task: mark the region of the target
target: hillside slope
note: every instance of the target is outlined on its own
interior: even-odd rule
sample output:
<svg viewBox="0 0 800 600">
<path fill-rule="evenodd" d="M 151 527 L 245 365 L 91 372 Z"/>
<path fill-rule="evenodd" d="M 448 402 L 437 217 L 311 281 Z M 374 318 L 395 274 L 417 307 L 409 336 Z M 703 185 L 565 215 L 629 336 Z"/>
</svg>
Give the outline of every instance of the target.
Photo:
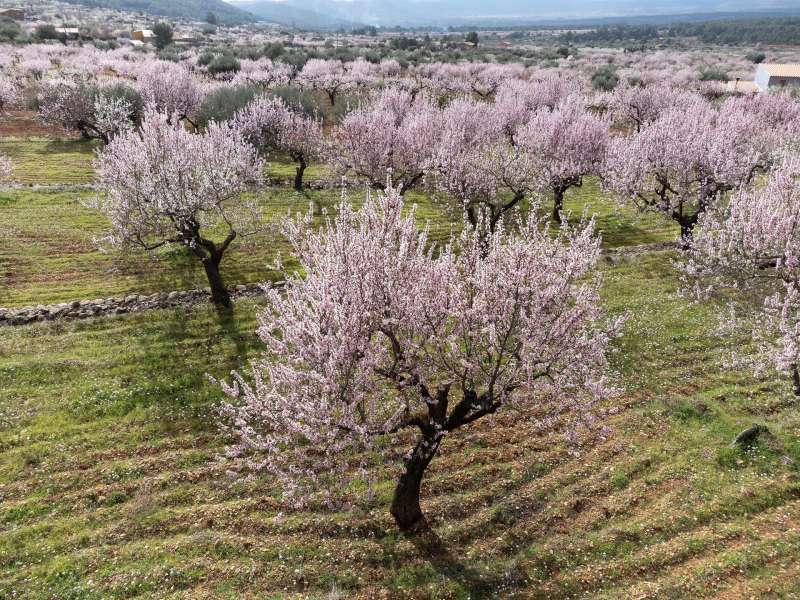
<svg viewBox="0 0 800 600">
<path fill-rule="evenodd" d="M 277 2 L 270 0 L 238 0 L 230 3 L 231 4 L 254 15 L 263 20 L 291 27 L 323 30 L 353 27 L 361 25 L 361 21 L 349 17 L 346 13 L 331 5 L 318 6 L 314 3 L 294 2 Z"/>
<path fill-rule="evenodd" d="M 445 0 L 231 0 L 231 4 L 238 6 L 268 19 L 280 22 L 288 16 L 299 27 L 332 27 L 341 22 L 352 22 L 383 26 L 413 26 L 484 25 L 497 24 L 514 25 L 564 19 L 578 19 L 587 20 L 617 17 L 632 19 L 656 15 L 684 15 L 694 13 L 742 13 L 752 11 L 795 11 L 798 4 L 791 0 L 765 0 L 756 7 L 745 0 L 695 0 L 688 3 L 683 0 L 661 0 L 651 3 L 642 3 L 637 0 L 612 0 L 601 2 L 594 0 L 565 0 L 557 4 L 543 0 Z"/>
<path fill-rule="evenodd" d="M 200 20 L 205 20 L 209 12 L 213 12 L 223 23 L 232 24 L 251 22 L 257 20 L 253 15 L 221 0 L 64 0 L 71 4 L 131 11 L 139 11 L 155 15 L 160 15 L 168 17 L 179 17 Z"/>
</svg>

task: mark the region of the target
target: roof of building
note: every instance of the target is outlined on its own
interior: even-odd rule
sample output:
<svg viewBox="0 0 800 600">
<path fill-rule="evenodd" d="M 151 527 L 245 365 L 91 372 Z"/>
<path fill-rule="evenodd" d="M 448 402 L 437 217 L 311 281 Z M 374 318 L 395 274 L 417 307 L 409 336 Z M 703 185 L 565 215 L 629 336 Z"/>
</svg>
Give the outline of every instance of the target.
<svg viewBox="0 0 800 600">
<path fill-rule="evenodd" d="M 772 63 L 766 63 L 760 65 L 771 77 L 785 77 L 800 78 L 800 63 L 788 63 L 784 64 Z"/>
<path fill-rule="evenodd" d="M 134 30 L 134 33 L 141 33 L 143 36 L 148 37 L 154 37 L 154 34 L 152 30 L 147 29 L 144 29 L 140 30 Z"/>
</svg>

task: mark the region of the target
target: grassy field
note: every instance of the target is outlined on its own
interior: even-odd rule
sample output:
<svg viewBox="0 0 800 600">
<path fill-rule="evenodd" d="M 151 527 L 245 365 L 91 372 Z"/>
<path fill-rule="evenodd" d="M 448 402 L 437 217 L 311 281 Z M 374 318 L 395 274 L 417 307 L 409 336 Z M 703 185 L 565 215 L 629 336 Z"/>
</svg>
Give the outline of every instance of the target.
<svg viewBox="0 0 800 600">
<path fill-rule="evenodd" d="M 558 431 L 545 431 L 513 415 L 498 416 L 448 438 L 423 483 L 423 505 L 436 535 L 411 539 L 398 534 L 387 512 L 395 474 L 381 471 L 374 498 L 355 497 L 352 512 L 332 513 L 319 505 L 296 511 L 281 505 L 271 480 L 232 481 L 216 458 L 225 444 L 217 429 L 215 408 L 223 396 L 205 375 L 223 377 L 260 351 L 254 331 L 257 300 L 237 302 L 234 315 L 224 319 L 205 306 L 75 322 L 56 322 L 0 330 L 0 597 L 36 600 L 122 598 L 411 598 L 418 599 L 514 597 L 529 598 L 800 598 L 800 416 L 786 379 L 722 367 L 732 348 L 746 353 L 749 340 L 716 336 L 714 325 L 721 308 L 712 301 L 692 305 L 676 295 L 681 281 L 672 265 L 676 253 L 663 251 L 601 259 L 608 312 L 631 314 L 611 359 L 623 390 L 608 439 L 574 456 Z M 198 266 L 177 251 L 146 264 L 99 253 L 91 241 L 107 224 L 80 202 L 93 192 L 77 190 L 13 190 L 0 193 L 0 307 L 204 285 Z M 591 183 L 569 196 L 567 208 L 595 212 L 607 248 L 675 239 L 676 228 L 655 217 L 640 218 L 616 207 Z M 248 247 L 237 247 L 223 265 L 229 283 L 275 278 L 267 264 L 286 246 L 275 234 L 266 234 Z M 299 196 L 279 187 L 260 199 L 269 218 L 314 201 L 321 208 L 335 205 L 336 190 Z M 442 207 L 419 194 L 420 220 L 433 220 L 435 238 L 447 235 L 450 220 Z M 771 431 L 749 450 L 730 448 L 731 438 L 755 421 Z M 57 160 L 37 175 L 33 158 L 22 175 L 56 179 Z"/>
<path fill-rule="evenodd" d="M 165 311 L 75 323 L 39 325 L 5 330 L 0 338 L 0 424 L 0 532 L 0 597 L 49 598 L 252 598 L 329 597 L 333 589 L 350 598 L 441 598 L 491 597 L 490 589 L 532 598 L 792 597 L 800 584 L 800 504 L 798 416 L 787 382 L 721 369 L 727 352 L 743 340 L 717 339 L 711 327 L 715 305 L 689 306 L 674 294 L 679 284 L 670 263 L 672 254 L 661 252 L 607 264 L 604 293 L 610 312 L 632 311 L 613 361 L 626 391 L 609 440 L 572 457 L 559 436 L 507 415 L 450 437 L 424 483 L 424 506 L 440 539 L 412 540 L 397 535 L 386 511 L 392 483 L 388 473 L 373 500 L 357 499 L 354 512 L 332 514 L 320 507 L 298 512 L 280 507 L 268 480 L 238 482 L 229 480 L 214 459 L 223 443 L 216 431 L 214 407 L 221 395 L 204 375 L 224 376 L 259 349 L 253 334 L 255 304 L 239 303 L 235 318 L 222 322 L 206 307 L 185 312 Z M 773 435 L 750 451 L 732 450 L 729 440 L 753 421 L 768 425 Z"/>
<path fill-rule="evenodd" d="M 9 307 L 52 303 L 117 295 L 196 288 L 207 285 L 202 267 L 198 261 L 182 248 L 170 248 L 155 258 L 143 254 L 126 257 L 100 250 L 95 240 L 106 231 L 109 222 L 100 214 L 84 204 L 96 193 L 90 190 L 14 189 L 0 192 L 0 306 Z M 678 235 L 675 227 L 656 216 L 635 219 L 631 210 L 620 210 L 600 193 L 595 184 L 591 183 L 569 196 L 566 206 L 579 214 L 584 205 L 598 216 L 598 228 L 607 247 L 672 240 Z M 287 245 L 272 227 L 257 236 L 236 241 L 222 263 L 223 276 L 228 284 L 267 280 L 279 277 L 270 267 L 277 255 L 287 256 Z M 340 191 L 335 189 L 309 191 L 299 194 L 286 188 L 276 187 L 262 193 L 260 197 L 265 223 L 273 223 L 290 212 L 306 211 L 313 201 L 322 220 L 322 209 L 333 211 L 340 198 Z M 419 221 L 429 221 L 433 224 L 432 236 L 442 239 L 451 232 L 451 219 L 446 207 L 419 193 L 412 193 L 408 197 L 418 203 Z M 348 194 L 355 203 L 363 201 L 364 192 L 354 187 Z"/>
</svg>

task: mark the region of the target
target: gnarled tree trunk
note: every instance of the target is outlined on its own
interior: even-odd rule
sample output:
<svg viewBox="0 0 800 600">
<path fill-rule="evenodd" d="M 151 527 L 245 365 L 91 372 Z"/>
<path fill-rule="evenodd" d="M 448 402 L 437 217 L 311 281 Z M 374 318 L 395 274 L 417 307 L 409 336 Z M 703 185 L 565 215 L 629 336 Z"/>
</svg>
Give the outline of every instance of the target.
<svg viewBox="0 0 800 600">
<path fill-rule="evenodd" d="M 225 286 L 219 270 L 219 264 L 223 255 L 221 253 L 216 256 L 213 255 L 202 260 L 209 284 L 211 293 L 211 299 L 213 303 L 227 308 L 231 306 L 231 298 L 229 292 Z"/>
<path fill-rule="evenodd" d="M 225 251 L 237 235 L 236 230 L 231 230 L 226 238 L 221 244 L 217 244 L 211 240 L 204 238 L 200 233 L 200 225 L 194 218 L 182 222 L 179 226 L 180 235 L 179 240 L 190 249 L 202 262 L 209 284 L 212 302 L 219 306 L 231 308 L 231 297 L 223 282 L 219 267 Z"/>
<path fill-rule="evenodd" d="M 395 490 L 390 510 L 399 528 L 404 531 L 412 529 L 423 517 L 420 505 L 420 489 L 425 470 L 430 463 L 438 448 L 440 440 L 429 433 L 425 433 L 419 440 L 412 454 L 405 462 L 405 471 L 400 478 Z"/>
<path fill-rule="evenodd" d="M 296 172 L 294 180 L 294 189 L 299 192 L 302 191 L 303 183 L 303 179 L 304 173 L 307 167 L 307 164 L 303 156 L 300 156 L 295 159 L 298 164 L 296 168 Z"/>
<path fill-rule="evenodd" d="M 554 202 L 552 214 L 552 220 L 556 223 L 560 224 L 562 221 L 561 216 L 561 212 L 563 209 L 564 189 L 560 187 L 556 187 L 553 191 L 554 191 Z"/>
</svg>

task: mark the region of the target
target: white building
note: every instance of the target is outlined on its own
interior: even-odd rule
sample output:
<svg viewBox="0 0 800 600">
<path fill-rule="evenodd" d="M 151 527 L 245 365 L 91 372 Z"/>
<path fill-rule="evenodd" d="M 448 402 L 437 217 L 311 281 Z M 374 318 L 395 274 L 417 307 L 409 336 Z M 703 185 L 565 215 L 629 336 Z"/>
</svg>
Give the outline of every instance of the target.
<svg viewBox="0 0 800 600">
<path fill-rule="evenodd" d="M 792 64 L 765 63 L 757 66 L 755 77 L 755 83 L 761 93 L 771 89 L 780 88 L 788 86 L 800 86 L 800 64 L 796 63 Z"/>
</svg>

